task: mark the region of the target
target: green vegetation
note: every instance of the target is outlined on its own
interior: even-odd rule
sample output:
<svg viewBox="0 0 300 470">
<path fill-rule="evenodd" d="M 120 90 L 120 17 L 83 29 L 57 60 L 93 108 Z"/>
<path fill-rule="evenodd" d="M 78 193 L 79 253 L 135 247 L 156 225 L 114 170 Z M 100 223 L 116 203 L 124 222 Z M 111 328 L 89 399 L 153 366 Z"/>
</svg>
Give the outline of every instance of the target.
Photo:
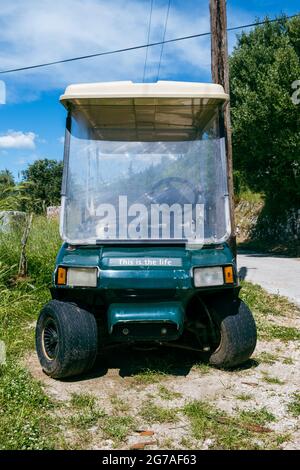
<svg viewBox="0 0 300 470">
<path fill-rule="evenodd" d="M 276 421 L 276 420 L 275 416 L 264 407 L 263 408 L 251 410 L 245 410 L 241 411 L 239 415 L 239 419 L 243 422 L 250 424 L 263 426 L 269 423 Z"/>
<path fill-rule="evenodd" d="M 277 317 L 288 317 L 299 314 L 299 308 L 290 303 L 283 297 L 266 293 L 261 287 L 247 282 L 242 283 L 243 288 L 241 292 L 241 297 L 248 305 L 255 317 L 258 329 L 258 335 L 260 339 L 269 340 L 278 339 L 284 342 L 287 341 L 298 341 L 300 338 L 300 332 L 298 329 L 291 327 L 275 325 L 270 321 Z"/>
<path fill-rule="evenodd" d="M 62 182 L 63 163 L 55 160 L 41 159 L 29 164 L 26 170 L 22 172 L 23 176 L 21 183 L 16 184 L 12 174 L 9 170 L 4 170 L 0 171 L 0 210 L 20 210 L 31 211 L 37 213 L 45 213 L 47 207 L 53 205 L 60 205 L 61 182 Z"/>
<path fill-rule="evenodd" d="M 253 396 L 249 394 L 245 394 L 243 393 L 241 394 L 236 396 L 237 399 L 241 401 L 249 401 L 253 399 Z"/>
<path fill-rule="evenodd" d="M 276 326 L 272 325 L 274 326 L 269 327 L 270 335 L 272 338 L 281 340 L 282 341 L 299 341 L 300 339 L 300 331 L 296 328 L 292 327 Z"/>
<path fill-rule="evenodd" d="M 94 408 L 96 403 L 96 399 L 93 395 L 89 394 L 77 393 L 73 393 L 71 399 L 70 404 L 76 409 L 92 409 Z"/>
<path fill-rule="evenodd" d="M 264 351 L 259 355 L 254 358 L 258 361 L 258 362 L 272 365 L 273 364 L 277 361 L 278 361 L 278 357 L 275 355 L 271 353 Z"/>
<path fill-rule="evenodd" d="M 58 229 L 58 222 L 55 220 L 48 220 L 42 216 L 35 216 L 33 222 L 33 224 L 28 241 L 27 247 L 28 271 L 28 282 L 22 282 L 18 284 L 14 283 L 15 287 L 19 287 L 23 286 L 23 291 L 27 289 L 32 293 L 37 288 L 45 289 L 50 286 L 57 253 L 61 245 L 61 241 Z M 0 234 L 0 270 L 2 266 L 2 282 L 11 287 L 11 281 L 16 278 L 21 246 L 21 234 L 22 230 L 7 234 Z"/>
<path fill-rule="evenodd" d="M 211 367 L 207 363 L 203 362 L 199 362 L 194 365 L 194 369 L 201 373 L 202 374 L 206 374 L 210 372 L 211 371 Z"/>
<path fill-rule="evenodd" d="M 240 35 L 230 60 L 234 163 L 236 188 L 240 192 L 250 191 L 265 194 L 265 204 L 264 214 L 268 214 L 274 221 L 281 217 L 283 211 L 300 208 L 300 156 L 299 152 L 300 140 L 300 120 L 299 109 L 291 100 L 292 92 L 291 84 L 300 78 L 300 50 L 299 46 L 300 18 L 288 20 L 283 16 L 280 21 L 275 23 L 268 22 Z"/>
<path fill-rule="evenodd" d="M 23 204 L 25 204 L 29 200 L 25 194 L 26 186 L 27 185 L 23 184 L 8 186 L 0 183 L 0 210 L 2 211 L 11 210 L 16 211 L 21 209 Z"/>
<path fill-rule="evenodd" d="M 113 412 L 116 413 L 121 413 L 128 412 L 129 408 L 130 408 L 128 403 L 121 399 L 115 394 L 113 394 L 110 398 L 111 404 L 113 407 Z"/>
<path fill-rule="evenodd" d="M 143 419 L 149 423 L 162 423 L 166 422 L 173 423 L 178 421 L 177 411 L 174 409 L 169 409 L 161 407 L 151 402 L 145 402 L 140 410 L 140 415 Z"/>
<path fill-rule="evenodd" d="M 294 363 L 293 359 L 288 357 L 286 357 L 285 359 L 284 357 L 283 364 L 289 365 L 293 365 Z"/>
<path fill-rule="evenodd" d="M 167 352 L 162 358 L 161 355 L 154 354 L 150 355 L 143 355 L 143 360 L 140 366 L 135 369 L 132 373 L 133 383 L 137 385 L 146 384 L 159 383 L 165 377 L 172 372 L 174 367 L 172 355 L 168 355 Z"/>
<path fill-rule="evenodd" d="M 213 448 L 257 448 L 259 445 L 264 448 L 276 448 L 288 438 L 284 436 L 265 434 L 258 436 L 262 444 L 257 445 L 258 435 L 243 426 L 246 424 L 270 422 L 271 418 L 266 411 L 257 410 L 251 414 L 237 411 L 231 418 L 214 406 L 197 402 L 186 405 L 183 409 L 162 407 L 155 403 L 153 399 L 173 400 L 180 397 L 179 393 L 171 390 L 162 381 L 179 368 L 173 353 L 162 358 L 154 354 L 143 360 L 141 369 L 132 372 L 132 382 L 142 387 L 158 383 L 157 390 L 152 392 L 152 398 L 143 403 L 135 419 L 130 414 L 130 405 L 116 394 L 110 396 L 112 410 L 109 414 L 100 407 L 95 397 L 88 393 L 72 395 L 69 402 L 64 403 L 49 399 L 42 387 L 20 364 L 26 352 L 34 349 L 34 324 L 40 309 L 50 297 L 48 287 L 50 283 L 55 257 L 60 245 L 57 221 L 48 221 L 43 217 L 39 216 L 34 219 L 28 243 L 27 253 L 29 270 L 27 279 L 18 279 L 17 272 L 20 248 L 20 234 L 0 234 L 0 340 L 4 340 L 7 348 L 7 364 L 0 367 L 0 446 L 4 449 L 18 449 L 87 448 L 91 443 L 95 428 L 105 438 L 112 439 L 115 445 L 123 441 L 137 427 L 134 421 L 142 419 L 148 423 L 176 423 L 183 414 L 191 423 L 191 435 L 187 435 L 185 441 L 187 448 L 193 448 L 195 440 L 211 438 Z M 273 339 L 274 325 L 269 322 L 269 317 L 280 319 L 284 316 L 288 317 L 299 310 L 277 296 L 271 296 L 258 287 L 245 282 L 242 294 L 249 303 L 254 312 L 259 325 L 259 334 L 264 338 Z M 299 408 L 299 399 L 295 396 L 289 407 L 289 413 L 295 413 Z M 200 363 L 194 366 L 195 370 L 206 373 L 210 370 L 209 365 Z M 236 400 L 251 402 L 251 396 L 240 394 Z M 261 355 L 264 360 L 276 360 L 274 355 Z M 183 363 L 190 367 L 194 362 L 187 356 Z M 289 334 L 289 340 L 295 337 Z"/>
<path fill-rule="evenodd" d="M 162 385 L 160 385 L 158 389 L 158 396 L 164 400 L 171 400 L 182 397 L 181 393 L 175 392 L 170 390 L 166 387 Z"/>
<path fill-rule="evenodd" d="M 282 381 L 277 377 L 274 377 L 270 376 L 266 373 L 265 373 L 263 378 L 264 382 L 268 383 L 269 384 L 279 385 L 283 385 L 286 383 Z"/>
<path fill-rule="evenodd" d="M 125 439 L 130 431 L 132 430 L 134 425 L 134 419 L 130 416 L 106 416 L 101 422 L 100 427 L 102 431 L 107 438 L 111 438 L 118 442 L 119 442 Z"/>
<path fill-rule="evenodd" d="M 79 412 L 73 413 L 70 418 L 70 424 L 78 429 L 83 430 L 87 430 L 98 423 L 100 418 L 104 417 L 105 415 L 104 411 L 102 410 L 91 408 L 87 407 L 89 408 L 85 408 Z"/>
<path fill-rule="evenodd" d="M 149 369 L 142 369 L 141 371 L 137 372 L 134 376 L 134 383 L 138 385 L 145 384 L 149 384 L 156 383 L 160 382 L 162 377 L 166 375 L 166 374 L 162 372 Z"/>
<path fill-rule="evenodd" d="M 55 160 L 44 159 L 40 159 L 29 165 L 25 171 L 23 171 L 23 180 L 27 185 L 25 192 L 29 200 L 24 205 L 24 209 L 33 211 L 36 213 L 41 213 L 45 212 L 47 207 L 50 206 L 60 205 L 61 195 L 61 188 L 63 168 L 63 163 Z"/>
<path fill-rule="evenodd" d="M 9 450 L 20 449 L 52 449 L 63 444 L 62 438 L 58 437 L 55 420 L 51 417 L 50 412 L 53 406 L 49 398 L 44 393 L 40 384 L 32 379 L 27 371 L 15 364 L 11 357 L 5 366 L 0 366 L 0 448 Z"/>
<path fill-rule="evenodd" d="M 15 181 L 12 173 L 7 169 L 0 171 L 0 195 L 1 193 L 1 192 L 4 188 L 13 186 L 15 185 Z"/>
<path fill-rule="evenodd" d="M 292 397 L 293 398 L 291 402 L 289 403 L 288 407 L 288 411 L 295 417 L 299 417 L 300 415 L 300 392 L 295 392 Z"/>
<path fill-rule="evenodd" d="M 34 323 L 40 309 L 50 297 L 47 285 L 50 281 L 54 262 L 54 254 L 58 247 L 57 224 L 53 222 L 49 223 L 44 219 L 36 219 L 34 224 L 28 249 L 29 275 L 28 279 L 17 279 L 17 273 L 18 261 L 20 249 L 20 239 L 19 234 L 0 234 L 0 340 L 5 342 L 7 353 L 7 364 L 0 366 L 0 445 L 2 449 L 49 449 L 63 446 L 63 441 L 57 434 L 57 422 L 53 418 L 52 412 L 53 405 L 40 386 L 19 363 L 22 356 L 34 347 Z M 56 233 L 53 238 L 49 239 L 49 233 Z"/>
<path fill-rule="evenodd" d="M 186 415 L 190 419 L 192 436 L 194 440 L 202 442 L 207 439 L 211 440 L 210 449 L 236 449 L 245 450 L 249 449 L 270 448 L 277 447 L 276 438 L 270 433 L 262 433 L 258 442 L 256 431 L 258 426 L 264 426 L 268 423 L 272 422 L 276 419 L 266 408 L 242 411 L 232 417 L 208 403 L 199 401 L 195 401 L 186 405 L 183 410 Z"/>
<path fill-rule="evenodd" d="M 108 416 L 103 409 L 99 408 L 93 395 L 87 394 L 73 394 L 71 399 L 70 404 L 76 412 L 72 413 L 69 419 L 71 426 L 81 431 L 87 431 L 96 426 L 106 438 L 112 438 L 117 442 L 121 442 L 132 428 L 134 422 L 131 416 Z M 111 400 L 120 407 L 116 410 L 113 411 L 127 411 L 120 406 L 121 400 L 118 400 L 114 395 Z M 86 440 L 88 440 L 88 435 L 86 435 Z"/>
</svg>

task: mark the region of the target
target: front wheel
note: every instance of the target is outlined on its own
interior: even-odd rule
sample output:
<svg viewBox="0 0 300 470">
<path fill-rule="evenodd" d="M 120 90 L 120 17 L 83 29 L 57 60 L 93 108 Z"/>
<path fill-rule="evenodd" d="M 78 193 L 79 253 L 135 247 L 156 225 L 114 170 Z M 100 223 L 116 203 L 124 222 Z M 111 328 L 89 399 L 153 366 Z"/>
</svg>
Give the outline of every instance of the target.
<svg viewBox="0 0 300 470">
<path fill-rule="evenodd" d="M 97 326 L 95 318 L 93 314 L 71 303 L 52 300 L 45 305 L 40 314 L 37 322 L 36 331 L 36 348 L 38 357 L 43 370 L 48 375 L 54 378 L 63 378 L 80 374 L 93 366 L 97 352 Z"/>
<path fill-rule="evenodd" d="M 255 322 L 252 313 L 245 303 L 239 299 L 232 302 L 217 302 L 212 308 L 212 317 L 219 330 L 220 342 L 216 350 L 211 355 L 208 362 L 215 367 L 224 368 L 230 368 L 242 364 L 248 360 L 255 349 L 257 340 L 257 332 Z"/>
</svg>

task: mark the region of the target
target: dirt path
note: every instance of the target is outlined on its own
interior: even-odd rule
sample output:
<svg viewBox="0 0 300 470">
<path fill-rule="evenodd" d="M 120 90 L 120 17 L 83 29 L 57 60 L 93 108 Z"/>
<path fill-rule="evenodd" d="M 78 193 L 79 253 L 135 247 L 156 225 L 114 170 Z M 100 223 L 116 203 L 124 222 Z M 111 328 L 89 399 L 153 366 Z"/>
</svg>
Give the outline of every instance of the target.
<svg viewBox="0 0 300 470">
<path fill-rule="evenodd" d="M 300 258 L 289 258 L 269 256 L 254 253 L 248 254 L 238 254 L 238 267 L 241 277 L 246 280 L 260 285 L 270 293 L 277 294 L 287 297 L 291 301 L 300 306 Z"/>
<path fill-rule="evenodd" d="M 127 449 L 148 442 L 147 449 L 225 448 L 235 446 L 292 449 L 300 449 L 300 431 L 298 419 L 289 411 L 294 395 L 300 387 L 299 379 L 300 357 L 299 345 L 295 342 L 284 343 L 278 340 L 270 342 L 259 342 L 253 358 L 245 368 L 229 372 L 216 370 L 185 356 L 182 351 L 166 350 L 144 352 L 133 350 L 112 351 L 100 360 L 92 373 L 77 380 L 55 381 L 42 373 L 35 354 L 30 355 L 27 359 L 27 366 L 34 377 L 42 382 L 47 393 L 63 407 L 58 406 L 58 416 L 62 419 L 61 430 L 71 448 L 108 449 L 114 448 Z M 106 421 L 92 420 L 86 408 L 72 409 L 72 400 L 89 396 L 94 398 L 93 407 L 107 414 Z M 107 426 L 120 424 L 125 415 L 132 423 L 122 436 Z M 271 432 L 261 430 L 248 434 L 243 427 L 245 423 L 252 422 L 253 414 L 255 425 L 262 424 Z M 193 417 L 191 405 L 195 399 L 199 405 Z M 230 422 L 240 416 L 237 426 L 232 428 Z M 150 430 L 150 436 L 141 436 L 140 430 Z M 188 405 L 189 413 L 182 412 Z M 264 416 L 268 417 L 267 422 L 261 421 Z"/>
</svg>

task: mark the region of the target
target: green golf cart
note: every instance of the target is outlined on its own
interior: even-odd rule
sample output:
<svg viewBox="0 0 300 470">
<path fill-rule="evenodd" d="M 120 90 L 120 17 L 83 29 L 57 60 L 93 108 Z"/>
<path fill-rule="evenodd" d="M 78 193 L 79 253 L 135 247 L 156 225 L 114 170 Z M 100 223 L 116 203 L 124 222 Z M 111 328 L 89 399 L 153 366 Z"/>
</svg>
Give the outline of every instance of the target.
<svg viewBox="0 0 300 470">
<path fill-rule="evenodd" d="M 248 360 L 256 346 L 256 326 L 250 310 L 239 298 L 239 287 L 234 240 L 232 235 L 223 111 L 228 98 L 220 85 L 177 82 L 159 82 L 152 84 L 125 82 L 70 85 L 60 99 L 67 111 L 60 228 L 63 244 L 57 256 L 51 291 L 52 299 L 41 311 L 36 328 L 36 349 L 43 371 L 55 379 L 81 374 L 92 367 L 98 353 L 109 346 L 124 344 L 167 346 L 191 350 L 203 356 L 213 366 L 230 368 Z"/>
</svg>

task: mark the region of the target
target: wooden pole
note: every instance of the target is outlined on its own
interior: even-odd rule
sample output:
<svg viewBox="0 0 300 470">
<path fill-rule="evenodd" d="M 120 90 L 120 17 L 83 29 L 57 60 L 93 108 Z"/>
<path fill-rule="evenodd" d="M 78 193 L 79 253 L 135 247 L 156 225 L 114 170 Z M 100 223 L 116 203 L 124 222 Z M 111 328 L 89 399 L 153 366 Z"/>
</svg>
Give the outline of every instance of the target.
<svg viewBox="0 0 300 470">
<path fill-rule="evenodd" d="M 226 0 L 210 0 L 211 37 L 211 61 L 212 79 L 214 83 L 222 85 L 226 93 L 230 94 L 229 74 L 228 51 L 227 26 Z M 230 105 L 229 103 L 225 106 L 224 113 L 224 117 L 226 144 L 227 165 L 228 175 L 228 185 L 230 204 L 232 235 L 234 246 L 236 237 L 235 232 L 234 201 L 233 172 L 232 143 L 232 135 L 230 109 Z"/>
</svg>

